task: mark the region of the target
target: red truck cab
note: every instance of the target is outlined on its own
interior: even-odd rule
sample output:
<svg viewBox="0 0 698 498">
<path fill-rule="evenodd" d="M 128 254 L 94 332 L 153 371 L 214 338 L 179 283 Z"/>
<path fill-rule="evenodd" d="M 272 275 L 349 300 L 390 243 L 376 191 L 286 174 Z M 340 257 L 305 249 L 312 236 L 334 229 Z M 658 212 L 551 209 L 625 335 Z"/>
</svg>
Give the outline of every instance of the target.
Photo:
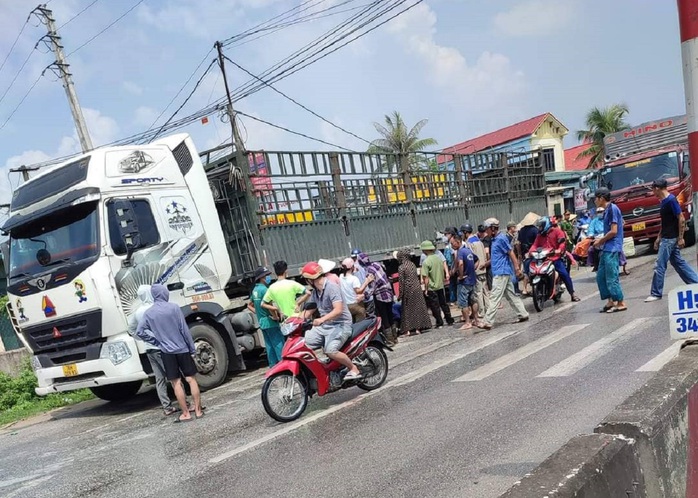
<svg viewBox="0 0 698 498">
<path fill-rule="evenodd" d="M 651 184 L 655 179 L 662 178 L 667 181 L 669 192 L 675 195 L 680 205 L 687 223 L 687 230 L 685 234 L 686 245 L 695 244 L 695 231 L 692 213 L 692 195 L 685 115 L 642 124 L 637 127 L 605 137 L 605 165 L 598 170 L 597 185 L 608 188 L 612 194 L 612 200 L 621 210 L 624 221 L 624 233 L 626 237 L 632 236 L 636 244 L 653 242 L 658 235 L 661 227 L 660 202 L 652 192 Z"/>
</svg>

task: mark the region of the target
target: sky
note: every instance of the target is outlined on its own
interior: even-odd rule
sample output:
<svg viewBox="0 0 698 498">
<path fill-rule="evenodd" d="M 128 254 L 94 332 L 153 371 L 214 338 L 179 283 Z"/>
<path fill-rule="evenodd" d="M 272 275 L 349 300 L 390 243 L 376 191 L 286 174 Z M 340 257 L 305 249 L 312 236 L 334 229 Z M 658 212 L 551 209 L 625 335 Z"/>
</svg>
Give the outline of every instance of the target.
<svg viewBox="0 0 698 498">
<path fill-rule="evenodd" d="M 630 107 L 629 122 L 636 123 L 684 113 L 685 106 L 676 2 L 672 0 L 427 0 L 371 33 L 274 85 L 280 90 L 328 120 L 369 141 L 379 137 L 372 124 L 397 109 L 409 125 L 428 118 L 422 136 L 436 138 L 440 149 L 545 112 L 551 112 L 570 129 L 564 146 L 573 146 L 589 108 L 623 102 Z M 48 7 L 53 11 L 92 141 L 97 146 L 149 129 L 202 60 L 204 64 L 159 120 L 160 125 L 181 105 L 214 56 L 213 43 L 240 33 L 303 2 L 299 0 L 50 0 Z M 46 29 L 35 17 L 26 25 L 12 52 L 11 47 L 35 3 L 28 0 L 0 0 L 0 63 L 10 54 L 0 72 L 0 127 L 16 107 L 15 114 L 0 131 L 0 204 L 7 203 L 20 178 L 7 169 L 79 152 L 79 144 L 63 87 L 52 71 L 38 76 L 54 59 L 43 45 L 33 48 Z M 352 150 L 365 150 L 366 143 L 339 130 L 267 88 L 235 103 L 239 111 Z M 226 48 L 226 56 L 256 75 L 314 39 L 355 11 L 292 26 L 248 43 Z M 242 136 L 249 150 L 325 150 L 333 148 L 242 117 Z M 207 124 L 196 122 L 181 130 L 191 134 L 199 150 L 215 147 L 230 138 L 230 127 L 214 113 Z M 214 65 L 177 116 L 187 115 L 224 96 L 223 81 Z M 228 76 L 232 89 L 249 80 L 250 76 L 228 64 Z M 314 0 L 313 9 L 321 10 L 346 0 Z M 334 11 L 365 5 L 369 0 L 352 0 Z M 105 32 L 81 46 L 138 3 L 134 9 Z"/>
</svg>

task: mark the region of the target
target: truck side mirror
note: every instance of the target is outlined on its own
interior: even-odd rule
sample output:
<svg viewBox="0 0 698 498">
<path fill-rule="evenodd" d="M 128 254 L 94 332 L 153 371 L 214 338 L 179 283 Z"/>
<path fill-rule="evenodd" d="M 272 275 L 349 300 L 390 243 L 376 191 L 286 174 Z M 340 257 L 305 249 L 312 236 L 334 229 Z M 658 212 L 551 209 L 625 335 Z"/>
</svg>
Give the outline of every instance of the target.
<svg viewBox="0 0 698 498">
<path fill-rule="evenodd" d="M 114 210 L 116 217 L 119 233 L 126 249 L 126 258 L 123 263 L 124 266 L 131 266 L 131 259 L 133 252 L 141 246 L 141 241 L 139 229 L 136 217 L 134 212 L 132 203 L 127 200 L 116 200 L 114 203 Z"/>
</svg>

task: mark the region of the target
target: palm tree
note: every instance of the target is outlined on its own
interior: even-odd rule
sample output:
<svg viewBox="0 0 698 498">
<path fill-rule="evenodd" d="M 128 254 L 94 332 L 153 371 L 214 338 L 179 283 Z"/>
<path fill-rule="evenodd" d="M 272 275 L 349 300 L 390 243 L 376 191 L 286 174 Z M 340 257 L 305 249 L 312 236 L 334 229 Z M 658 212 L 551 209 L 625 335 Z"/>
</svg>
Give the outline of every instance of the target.
<svg viewBox="0 0 698 498">
<path fill-rule="evenodd" d="M 424 170 L 430 170 L 433 166 L 425 156 L 416 153 L 438 144 L 434 138 L 419 138 L 419 134 L 428 121 L 427 119 L 421 120 L 409 130 L 399 112 L 393 110 L 393 113 L 385 116 L 385 125 L 378 123 L 373 123 L 377 131 L 382 137 L 372 141 L 368 149 L 368 153 L 375 153 L 407 155 L 411 171 Z"/>
<path fill-rule="evenodd" d="M 594 169 L 603 165 L 604 153 L 604 138 L 606 135 L 629 129 L 630 128 L 624 118 L 629 112 L 627 104 L 614 104 L 610 106 L 602 109 L 596 107 L 592 108 L 587 114 L 586 119 L 587 130 L 578 130 L 577 135 L 578 139 L 585 143 L 591 143 L 590 147 L 579 154 L 577 158 L 589 158 L 588 169 Z"/>
</svg>

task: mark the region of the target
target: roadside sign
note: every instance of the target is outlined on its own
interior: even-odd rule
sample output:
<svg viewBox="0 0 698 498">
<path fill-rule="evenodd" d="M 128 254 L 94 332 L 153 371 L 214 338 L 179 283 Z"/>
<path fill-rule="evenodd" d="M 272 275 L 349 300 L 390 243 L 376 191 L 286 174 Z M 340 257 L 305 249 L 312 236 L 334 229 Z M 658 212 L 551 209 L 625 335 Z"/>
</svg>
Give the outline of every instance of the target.
<svg viewBox="0 0 698 498">
<path fill-rule="evenodd" d="M 587 209 L 587 199 L 585 189 L 578 188 L 580 189 L 575 189 L 574 194 L 574 201 L 575 211 L 581 211 Z"/>
<path fill-rule="evenodd" d="M 668 295 L 668 301 L 670 325 L 670 337 L 674 340 L 679 340 L 694 339 L 698 338 L 698 284 L 692 284 L 674 288 Z"/>
</svg>

